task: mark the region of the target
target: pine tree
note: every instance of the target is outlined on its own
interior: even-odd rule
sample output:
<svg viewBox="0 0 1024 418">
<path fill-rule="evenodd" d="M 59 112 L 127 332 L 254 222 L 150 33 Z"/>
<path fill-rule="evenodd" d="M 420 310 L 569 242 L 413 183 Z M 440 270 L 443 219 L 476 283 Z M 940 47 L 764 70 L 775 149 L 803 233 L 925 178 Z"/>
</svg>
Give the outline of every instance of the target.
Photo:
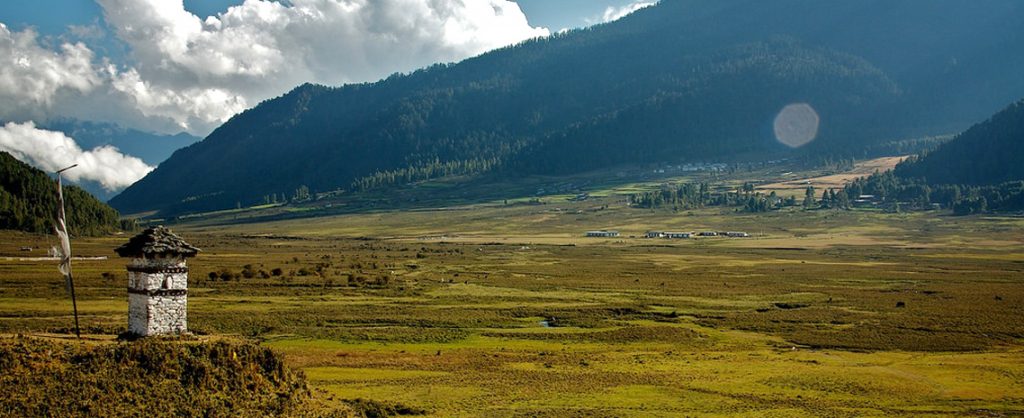
<svg viewBox="0 0 1024 418">
<path fill-rule="evenodd" d="M 805 191 L 805 197 L 803 203 L 803 208 L 808 209 L 815 205 L 815 196 L 814 198 L 815 192 L 813 186 L 808 186 Z"/>
</svg>

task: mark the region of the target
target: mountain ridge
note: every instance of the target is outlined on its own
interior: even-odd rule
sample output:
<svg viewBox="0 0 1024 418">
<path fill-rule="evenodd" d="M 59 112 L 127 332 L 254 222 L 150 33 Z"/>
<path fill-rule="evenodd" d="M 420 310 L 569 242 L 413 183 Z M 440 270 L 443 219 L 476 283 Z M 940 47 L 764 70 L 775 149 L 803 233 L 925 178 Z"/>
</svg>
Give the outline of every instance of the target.
<svg viewBox="0 0 1024 418">
<path fill-rule="evenodd" d="M 178 151 L 151 174 L 110 201 L 126 214 L 157 208 L 168 214 L 219 209 L 299 196 L 299 189 L 353 191 L 451 174 L 470 175 L 498 171 L 507 175 L 572 173 L 611 164 L 713 158 L 735 152 L 783 152 L 770 133 L 771 118 L 786 104 L 808 102 L 821 114 L 822 124 L 817 141 L 800 152 L 856 154 L 873 140 L 939 133 L 970 121 L 960 108 L 983 109 L 1006 90 L 1024 95 L 1024 83 L 1006 75 L 1024 67 L 1024 58 L 1010 59 L 1010 68 L 987 70 L 1001 75 L 1003 89 L 971 90 L 971 83 L 953 83 L 964 69 L 935 70 L 932 63 L 971 50 L 972 41 L 997 39 L 1024 47 L 1021 37 L 1005 35 L 1007 22 L 1024 22 L 1021 6 L 1006 0 L 988 0 L 982 12 L 963 0 L 908 1 L 887 7 L 878 2 L 839 1 L 828 5 L 802 0 L 777 2 L 666 0 L 613 23 L 526 42 L 452 64 L 441 64 L 376 82 L 331 88 L 306 84 L 232 118 L 203 141 Z M 866 21 L 879 25 L 877 39 L 859 39 Z M 919 47 L 958 36 L 966 37 L 933 52 Z M 960 98 L 952 104 L 920 110 L 921 105 L 947 96 Z M 917 25 L 943 34 L 903 38 L 895 35 L 914 34 Z M 887 13 L 879 19 L 867 12 L 880 7 Z M 898 59 L 906 50 L 914 50 L 910 60 Z M 945 20 L 948 28 L 934 27 Z"/>
</svg>

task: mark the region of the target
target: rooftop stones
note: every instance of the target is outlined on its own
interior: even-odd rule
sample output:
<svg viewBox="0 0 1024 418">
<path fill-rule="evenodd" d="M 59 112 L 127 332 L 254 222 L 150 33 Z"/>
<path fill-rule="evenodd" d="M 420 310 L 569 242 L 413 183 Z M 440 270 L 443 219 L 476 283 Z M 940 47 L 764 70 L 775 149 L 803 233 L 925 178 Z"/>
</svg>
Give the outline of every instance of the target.
<svg viewBox="0 0 1024 418">
<path fill-rule="evenodd" d="M 148 229 L 130 239 L 129 242 L 115 249 L 116 253 L 121 257 L 150 259 L 154 258 L 175 257 L 194 257 L 201 250 L 193 246 L 176 235 L 169 229 L 162 226 L 157 226 Z"/>
</svg>

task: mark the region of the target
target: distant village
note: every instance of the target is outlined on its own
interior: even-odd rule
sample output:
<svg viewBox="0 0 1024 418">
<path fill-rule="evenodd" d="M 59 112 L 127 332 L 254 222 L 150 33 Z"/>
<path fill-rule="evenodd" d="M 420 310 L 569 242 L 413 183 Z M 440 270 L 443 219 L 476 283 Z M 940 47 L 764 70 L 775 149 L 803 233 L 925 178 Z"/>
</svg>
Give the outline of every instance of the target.
<svg viewBox="0 0 1024 418">
<path fill-rule="evenodd" d="M 644 234 L 642 238 L 653 239 L 677 239 L 706 238 L 718 237 L 731 238 L 748 238 L 752 236 L 746 232 L 736 231 L 726 231 L 722 232 L 718 231 L 688 232 L 649 231 L 648 231 Z M 621 232 L 614 230 L 595 230 L 585 232 L 585 237 L 596 238 L 621 238 Z M 629 238 L 636 238 L 632 236 Z"/>
</svg>

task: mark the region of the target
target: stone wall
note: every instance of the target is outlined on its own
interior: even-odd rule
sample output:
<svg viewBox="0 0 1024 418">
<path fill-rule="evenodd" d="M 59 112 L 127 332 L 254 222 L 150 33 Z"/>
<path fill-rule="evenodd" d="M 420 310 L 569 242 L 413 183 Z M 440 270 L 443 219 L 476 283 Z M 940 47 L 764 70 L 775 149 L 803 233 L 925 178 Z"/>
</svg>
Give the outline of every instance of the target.
<svg viewBox="0 0 1024 418">
<path fill-rule="evenodd" d="M 187 267 L 185 261 L 179 258 L 163 259 L 136 259 L 131 260 L 128 266 L 128 287 L 132 289 L 145 290 L 172 289 L 187 289 Z"/>
<path fill-rule="evenodd" d="M 133 289 L 153 291 L 163 289 L 187 289 L 187 272 L 171 273 L 145 273 L 130 271 L 128 273 L 128 287 Z"/>
<path fill-rule="evenodd" d="M 187 295 L 172 296 L 129 294 L 129 332 L 141 336 L 146 336 L 164 334 L 179 334 L 187 331 Z"/>
<path fill-rule="evenodd" d="M 179 334 L 187 331 L 187 268 L 183 259 L 177 258 L 152 260 L 135 258 L 128 264 L 129 320 L 129 332 L 141 336 L 165 334 Z"/>
</svg>

